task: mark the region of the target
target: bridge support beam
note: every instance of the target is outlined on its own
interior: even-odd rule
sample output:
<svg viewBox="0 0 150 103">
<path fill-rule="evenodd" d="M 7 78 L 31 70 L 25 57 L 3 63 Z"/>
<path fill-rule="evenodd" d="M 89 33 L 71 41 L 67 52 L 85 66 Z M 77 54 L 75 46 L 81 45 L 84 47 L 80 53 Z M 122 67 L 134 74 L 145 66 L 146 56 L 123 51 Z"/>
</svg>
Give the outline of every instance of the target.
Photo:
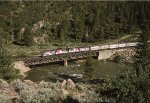
<svg viewBox="0 0 150 103">
<path fill-rule="evenodd" d="M 68 66 L 68 64 L 67 60 L 64 60 L 64 66 Z"/>
</svg>

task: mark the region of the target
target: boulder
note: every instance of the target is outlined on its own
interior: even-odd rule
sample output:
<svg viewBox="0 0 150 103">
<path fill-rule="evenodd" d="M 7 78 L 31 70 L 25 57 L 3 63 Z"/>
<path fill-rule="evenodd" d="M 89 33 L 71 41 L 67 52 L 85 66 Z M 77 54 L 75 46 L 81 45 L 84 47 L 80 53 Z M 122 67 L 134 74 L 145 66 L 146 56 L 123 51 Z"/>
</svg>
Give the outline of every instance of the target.
<svg viewBox="0 0 150 103">
<path fill-rule="evenodd" d="M 21 72 L 19 73 L 24 73 L 32 69 L 28 68 L 30 67 L 26 67 L 23 61 L 16 61 L 18 62 L 14 62 L 13 65 L 14 68 L 19 70 Z"/>
<path fill-rule="evenodd" d="M 24 84 L 25 83 L 29 86 L 33 87 L 37 87 L 37 84 L 30 80 L 24 80 Z"/>
<path fill-rule="evenodd" d="M 65 88 L 66 86 L 66 82 L 68 81 L 64 80 L 63 81 L 61 84 L 61 88 Z"/>
<path fill-rule="evenodd" d="M 69 89 L 74 89 L 76 86 L 74 82 L 70 79 L 68 79 L 66 85 L 68 90 Z"/>
</svg>

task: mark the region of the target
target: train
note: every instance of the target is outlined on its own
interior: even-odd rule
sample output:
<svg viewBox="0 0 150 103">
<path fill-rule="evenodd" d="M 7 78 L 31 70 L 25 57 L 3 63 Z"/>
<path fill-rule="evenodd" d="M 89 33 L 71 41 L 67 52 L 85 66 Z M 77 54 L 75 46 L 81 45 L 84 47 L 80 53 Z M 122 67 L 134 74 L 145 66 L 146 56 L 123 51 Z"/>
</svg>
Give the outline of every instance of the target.
<svg viewBox="0 0 150 103">
<path fill-rule="evenodd" d="M 74 53 L 79 52 L 94 51 L 102 50 L 109 49 L 122 48 L 129 47 L 133 47 L 137 46 L 138 42 L 133 42 L 135 43 L 126 43 L 118 44 L 108 45 L 98 46 L 94 46 L 80 47 L 68 48 L 64 48 L 66 49 L 59 48 L 55 50 L 46 50 L 41 53 L 41 56 L 45 57 L 46 56 L 56 55 L 59 54 Z"/>
<path fill-rule="evenodd" d="M 91 48 L 93 47 L 76 47 L 74 48 L 67 48 L 63 49 L 59 48 L 55 50 L 46 50 L 42 52 L 41 56 L 48 56 L 60 54 L 71 53 L 82 52 L 86 51 L 95 50 Z"/>
</svg>

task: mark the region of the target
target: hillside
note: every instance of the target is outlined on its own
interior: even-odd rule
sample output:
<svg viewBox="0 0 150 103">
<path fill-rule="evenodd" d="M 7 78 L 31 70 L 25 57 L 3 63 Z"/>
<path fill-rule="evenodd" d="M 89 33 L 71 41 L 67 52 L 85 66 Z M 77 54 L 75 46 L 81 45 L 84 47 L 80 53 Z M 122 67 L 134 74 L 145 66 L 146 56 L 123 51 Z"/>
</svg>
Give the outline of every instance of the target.
<svg viewBox="0 0 150 103">
<path fill-rule="evenodd" d="M 85 1 L 59 0 L 43 1 L 37 0 L 33 1 L 23 0 L 11 0 L 9 1 L 0 1 L 0 103 L 53 103 L 120 103 L 150 103 L 150 51 L 149 47 L 150 29 L 150 1 Z M 36 72 L 35 78 L 41 77 L 40 81 L 45 79 L 42 75 L 47 75 L 46 79 L 51 79 L 52 75 L 55 79 L 57 74 L 64 74 L 64 70 L 68 76 L 68 74 L 73 73 L 72 77 L 77 76 L 78 72 L 81 78 L 83 75 L 83 81 L 79 81 L 75 83 L 71 80 L 67 78 L 62 81 L 58 81 L 55 83 L 51 81 L 47 82 L 42 81 L 35 83 L 29 80 L 25 80 L 23 73 L 29 70 L 25 63 L 21 61 L 13 63 L 21 58 L 28 58 L 28 55 L 32 57 L 31 61 L 36 62 L 33 57 L 41 55 L 41 51 L 51 49 L 51 51 L 44 52 L 44 57 L 39 57 L 38 62 L 43 61 L 45 58 L 47 62 L 50 54 L 54 60 L 53 56 L 58 54 L 65 63 L 70 62 L 66 57 L 60 54 L 65 53 L 69 53 L 68 57 L 74 57 L 70 55 L 79 54 L 75 52 L 81 52 L 81 56 L 85 51 L 88 55 L 86 60 L 75 62 L 75 68 L 67 67 L 64 66 L 65 69 L 55 67 L 52 63 L 52 68 L 46 67 L 44 72 L 48 74 L 44 74 L 40 71 Z M 127 42 L 139 42 L 135 48 L 137 50 L 134 52 L 133 61 L 129 63 L 129 59 L 124 56 L 132 53 L 117 53 L 113 57 L 113 62 L 116 62 L 119 66 L 115 67 L 115 65 L 107 65 L 113 69 L 107 71 L 105 67 L 107 60 L 101 61 L 104 65 L 99 62 L 94 63 L 94 60 L 90 54 L 92 49 L 88 48 L 88 52 L 85 46 L 108 44 Z M 78 48 L 78 51 L 74 50 L 76 46 L 80 46 L 85 47 L 83 51 Z M 112 76 L 108 75 L 106 77 L 100 78 L 104 74 L 113 74 Z M 103 56 L 103 53 L 99 52 L 98 57 Z M 42 65 L 36 65 L 43 70 Z M 122 71 L 119 67 L 120 66 L 125 67 Z M 79 62 L 83 63 L 83 66 L 80 66 Z M 121 70 L 118 73 L 115 69 Z M 57 48 L 61 48 L 56 50 L 52 51 L 52 50 Z M 17 69 L 23 70 L 21 73 Z M 100 49 L 96 48 L 94 52 Z M 61 50 L 65 52 L 56 52 Z M 56 74 L 53 76 L 52 71 Z M 66 50 L 60 49 L 62 48 L 66 48 Z M 80 67 L 84 67 L 81 70 Z M 107 51 L 105 54 L 108 55 Z M 102 68 L 99 67 L 101 64 Z M 102 70 L 98 72 L 97 70 Z M 32 72 L 31 75 L 33 77 Z"/>
<path fill-rule="evenodd" d="M 58 44 L 65 45 L 69 42 L 75 42 L 79 43 L 84 42 L 94 43 L 95 42 L 99 42 L 110 39 L 116 39 L 116 38 L 130 33 L 131 32 L 138 31 L 141 29 L 137 25 L 137 21 L 139 18 L 133 16 L 134 12 L 138 10 L 137 6 L 141 3 L 139 2 L 111 2 L 101 1 L 97 2 L 91 1 L 84 2 L 66 1 L 58 1 L 60 2 L 52 1 L 47 1 L 43 2 L 37 1 L 32 2 L 22 1 L 4 1 L 0 3 L 0 34 L 0 38 L 3 38 L 4 41 L 8 43 L 13 43 L 17 45 L 24 45 L 28 46 L 36 44 L 41 44 L 41 45 L 50 43 L 50 44 L 54 43 Z M 148 8 L 150 3 L 142 2 Z M 136 7 L 133 12 L 132 6 Z"/>
</svg>

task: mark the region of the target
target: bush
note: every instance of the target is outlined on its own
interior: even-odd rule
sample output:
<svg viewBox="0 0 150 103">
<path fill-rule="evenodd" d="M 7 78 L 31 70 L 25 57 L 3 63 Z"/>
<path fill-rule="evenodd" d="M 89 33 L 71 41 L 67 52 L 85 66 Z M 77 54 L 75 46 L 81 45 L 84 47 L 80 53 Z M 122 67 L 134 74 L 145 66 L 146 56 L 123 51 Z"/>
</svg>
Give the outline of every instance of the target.
<svg viewBox="0 0 150 103">
<path fill-rule="evenodd" d="M 18 92 L 20 92 L 22 90 L 29 89 L 29 86 L 28 86 L 20 80 L 18 79 L 16 80 L 15 80 L 11 82 L 11 86 Z"/>
<path fill-rule="evenodd" d="M 0 80 L 0 89 L 1 89 L 5 88 L 9 86 L 7 82 L 1 79 Z"/>
<path fill-rule="evenodd" d="M 12 61 L 11 58 L 10 53 L 8 53 L 5 47 L 7 45 L 3 44 L 5 43 L 0 40 L 0 75 L 2 79 L 8 80 L 12 80 L 16 78 L 18 78 L 17 72 L 13 69 L 11 63 L 12 65 Z"/>
<path fill-rule="evenodd" d="M 55 95 L 56 97 L 56 95 L 55 91 L 52 90 L 48 88 L 42 88 L 38 90 L 36 95 L 34 97 L 32 102 L 35 103 L 42 103 L 40 102 L 49 103 L 56 103 L 56 100 L 57 102 Z"/>
<path fill-rule="evenodd" d="M 70 96 L 67 96 L 67 98 L 63 100 L 63 103 L 81 103 L 79 101 Z"/>
<path fill-rule="evenodd" d="M 118 63 L 122 63 L 124 59 L 122 56 L 118 55 L 114 57 L 113 60 L 114 62 Z"/>
<path fill-rule="evenodd" d="M 26 103 L 30 103 L 33 99 L 36 93 L 36 91 L 31 90 L 33 89 L 30 89 L 26 90 L 21 90 L 20 93 L 20 98 L 22 102 Z"/>
<path fill-rule="evenodd" d="M 0 89 L 4 89 L 4 90 L 8 88 L 12 88 L 12 90 L 17 90 L 16 91 L 17 94 L 18 92 L 20 99 L 19 99 L 20 101 L 18 102 L 25 103 L 59 103 L 57 102 L 64 103 L 96 103 L 99 99 L 97 95 L 94 91 L 94 90 L 90 88 L 90 89 L 85 86 L 83 86 L 83 89 L 81 84 L 80 87 L 78 83 L 78 88 L 73 89 L 69 90 L 71 89 L 62 88 L 61 85 L 61 83 L 59 82 L 54 83 L 50 82 L 46 82 L 42 81 L 37 85 L 31 85 L 26 82 L 25 83 L 18 79 L 11 82 L 9 86 L 6 81 L 0 80 Z M 2 95 L 0 95 L 1 96 L 0 99 L 7 102 L 3 102 L 5 103 L 9 103 L 9 98 L 7 96 L 5 97 Z M 4 103 L 2 102 L 0 101 L 0 103 Z M 13 92 L 15 91 L 11 91 Z"/>
<path fill-rule="evenodd" d="M 150 71 L 148 70 L 147 70 L 142 73 L 141 73 L 139 77 L 137 77 L 135 70 L 132 69 L 132 68 L 128 68 L 130 69 L 127 69 L 123 72 L 115 77 L 116 78 L 111 79 L 109 83 L 107 85 L 105 89 L 108 92 L 107 97 L 111 97 L 110 96 L 117 102 L 122 103 L 149 103 L 150 101 L 150 79 L 149 74 L 150 76 Z"/>
<path fill-rule="evenodd" d="M 10 99 L 6 96 L 0 94 L 0 103 L 12 103 Z"/>
</svg>

